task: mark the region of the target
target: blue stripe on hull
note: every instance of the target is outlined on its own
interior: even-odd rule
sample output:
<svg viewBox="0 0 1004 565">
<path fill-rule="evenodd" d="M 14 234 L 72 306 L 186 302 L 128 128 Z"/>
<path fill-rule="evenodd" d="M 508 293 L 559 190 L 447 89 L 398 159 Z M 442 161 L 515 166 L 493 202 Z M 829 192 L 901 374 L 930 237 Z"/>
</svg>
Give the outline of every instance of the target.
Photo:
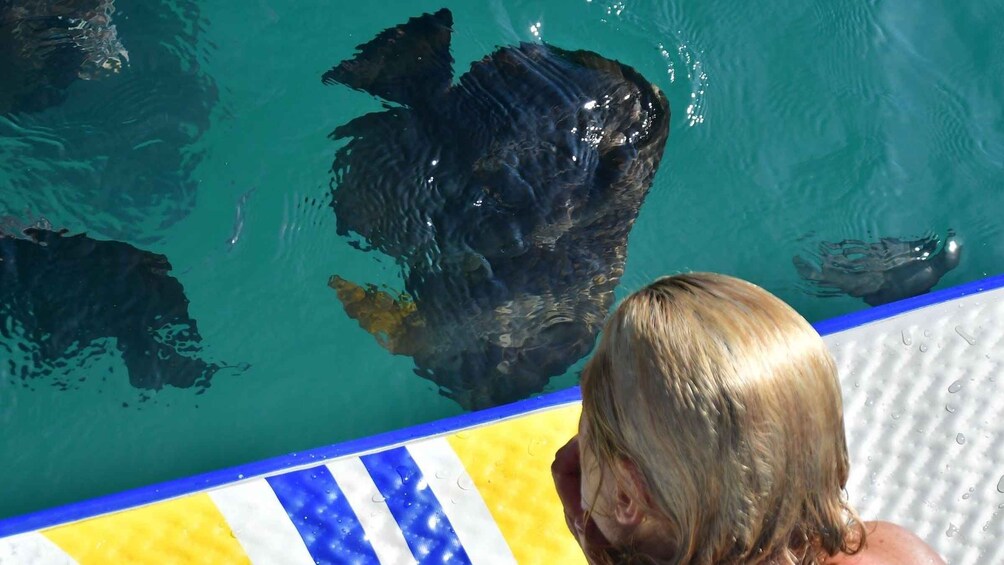
<svg viewBox="0 0 1004 565">
<path fill-rule="evenodd" d="M 404 446 L 360 457 L 402 531 L 409 547 L 420 563 L 469 564 L 471 561 L 444 512 L 440 502 L 432 492 L 420 469 Z"/>
<path fill-rule="evenodd" d="M 355 513 L 331 474 L 326 467 L 320 466 L 304 470 L 271 477 L 266 479 L 301 536 L 312 558 L 318 563 L 365 565 L 380 563 Z"/>
</svg>

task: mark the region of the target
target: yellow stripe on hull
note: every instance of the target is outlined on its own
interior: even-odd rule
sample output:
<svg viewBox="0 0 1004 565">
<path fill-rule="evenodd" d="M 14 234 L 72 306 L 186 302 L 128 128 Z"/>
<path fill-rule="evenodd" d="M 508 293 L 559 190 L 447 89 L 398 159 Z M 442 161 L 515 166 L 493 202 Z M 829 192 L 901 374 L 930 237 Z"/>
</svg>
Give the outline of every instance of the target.
<svg viewBox="0 0 1004 565">
<path fill-rule="evenodd" d="M 44 531 L 44 535 L 82 565 L 132 564 L 153 563 L 160 565 L 185 564 L 249 564 L 249 560 L 230 528 L 207 494 L 202 493 L 57 527 Z"/>
<path fill-rule="evenodd" d="M 575 404 L 509 420 L 489 426 L 467 430 L 447 437 L 448 441 L 461 460 L 519 563 L 524 564 L 566 564 L 585 563 L 582 552 L 566 526 L 561 505 L 550 478 L 550 467 L 556 450 L 566 443 L 576 432 L 581 405 Z"/>
</svg>

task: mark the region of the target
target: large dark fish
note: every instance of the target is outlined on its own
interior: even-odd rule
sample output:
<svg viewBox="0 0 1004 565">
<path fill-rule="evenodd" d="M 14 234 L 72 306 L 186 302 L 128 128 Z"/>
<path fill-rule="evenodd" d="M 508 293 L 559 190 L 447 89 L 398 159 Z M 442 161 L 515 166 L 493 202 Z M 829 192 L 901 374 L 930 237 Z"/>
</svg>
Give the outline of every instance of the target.
<svg viewBox="0 0 1004 565">
<path fill-rule="evenodd" d="M 405 293 L 392 293 L 333 276 L 330 281 L 348 314 L 392 352 L 413 357 L 419 374 L 437 383 L 445 394 L 467 408 L 480 408 L 516 400 L 542 390 L 551 376 L 560 375 L 590 350 L 613 301 L 613 291 L 623 273 L 628 235 L 658 167 L 668 134 L 670 112 L 666 97 L 634 69 L 591 52 L 529 43 L 501 48 L 476 63 L 453 85 L 450 12 L 444 9 L 387 30 L 359 48 L 359 55 L 338 65 L 322 76 L 325 83 L 341 83 L 399 105 L 355 119 L 335 130 L 333 138 L 349 140 L 335 155 L 332 200 L 339 233 L 360 235 L 368 247 L 394 258 L 403 268 Z"/>
<path fill-rule="evenodd" d="M 35 111 L 60 103 L 65 96 L 65 90 L 75 79 L 92 80 L 118 72 L 128 61 L 128 53 L 118 39 L 116 27 L 111 20 L 114 9 L 113 0 L 0 0 L 0 113 Z"/>
<path fill-rule="evenodd" d="M 866 242 L 858 240 L 846 240 L 836 243 L 823 242 L 819 246 L 819 266 L 797 255 L 793 257 L 793 262 L 800 276 L 818 288 L 816 294 L 820 296 L 833 296 L 843 294 L 862 299 L 869 305 L 875 306 L 926 293 L 932 289 L 944 275 L 958 265 L 961 257 L 961 246 L 950 231 L 944 244 L 939 251 L 939 238 L 933 235 L 914 240 L 895 238 L 883 238 L 876 242 Z"/>
<path fill-rule="evenodd" d="M 201 340 L 195 321 L 188 313 L 188 300 L 179 281 L 168 274 L 172 267 L 165 257 L 116 241 L 99 241 L 82 234 L 71 236 L 45 229 L 30 228 L 17 235 L 0 234 L 0 339 L 0 352 L 13 331 L 24 336 L 32 350 L 34 371 L 102 338 L 114 338 L 127 368 L 131 385 L 145 389 L 159 389 L 168 385 L 177 387 L 208 386 L 209 380 L 220 366 L 196 358 Z"/>
</svg>

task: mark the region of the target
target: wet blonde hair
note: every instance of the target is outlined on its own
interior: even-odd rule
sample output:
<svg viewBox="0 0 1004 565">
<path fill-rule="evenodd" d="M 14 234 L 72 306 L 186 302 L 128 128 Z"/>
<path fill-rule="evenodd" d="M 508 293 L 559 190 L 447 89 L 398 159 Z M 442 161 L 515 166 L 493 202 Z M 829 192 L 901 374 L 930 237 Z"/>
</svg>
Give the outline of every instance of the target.
<svg viewBox="0 0 1004 565">
<path fill-rule="evenodd" d="M 583 372 L 581 383 L 587 447 L 594 453 L 606 478 L 619 467 L 608 464 L 619 458 L 630 463 L 647 490 L 646 514 L 659 522 L 677 564 L 763 563 L 818 564 L 828 555 L 857 552 L 864 543 L 864 527 L 842 494 L 850 472 L 844 432 L 841 395 L 835 362 L 818 334 L 800 315 L 782 301 L 753 284 L 723 275 L 692 273 L 662 278 L 625 299 L 607 322 L 601 342 Z"/>
</svg>

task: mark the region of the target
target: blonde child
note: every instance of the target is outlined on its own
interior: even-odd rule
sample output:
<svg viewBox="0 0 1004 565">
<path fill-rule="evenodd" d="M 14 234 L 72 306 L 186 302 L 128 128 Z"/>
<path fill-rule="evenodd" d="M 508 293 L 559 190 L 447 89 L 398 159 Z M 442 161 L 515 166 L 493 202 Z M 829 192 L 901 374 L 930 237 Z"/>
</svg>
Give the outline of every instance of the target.
<svg viewBox="0 0 1004 565">
<path fill-rule="evenodd" d="M 862 522 L 843 497 L 849 469 L 837 368 L 822 339 L 802 317 L 780 300 L 755 285 L 723 275 L 695 273 L 662 278 L 625 299 L 608 321 L 600 344 L 581 375 L 582 411 L 578 435 L 557 452 L 552 472 L 568 524 L 591 563 L 754 564 L 909 564 L 944 563 L 930 547 L 907 530 L 888 522 Z"/>
</svg>

